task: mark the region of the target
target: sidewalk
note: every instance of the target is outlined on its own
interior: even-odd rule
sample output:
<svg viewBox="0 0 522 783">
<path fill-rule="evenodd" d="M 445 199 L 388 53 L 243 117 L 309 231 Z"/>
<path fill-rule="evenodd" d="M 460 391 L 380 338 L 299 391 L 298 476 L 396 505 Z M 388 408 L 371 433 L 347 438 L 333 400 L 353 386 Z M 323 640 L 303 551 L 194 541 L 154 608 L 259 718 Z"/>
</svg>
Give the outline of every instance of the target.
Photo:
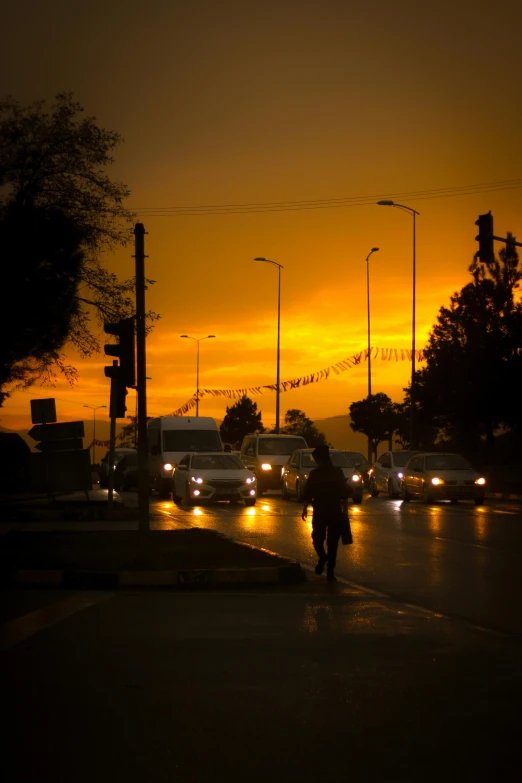
<svg viewBox="0 0 522 783">
<path fill-rule="evenodd" d="M 520 762 L 519 720 L 522 691 L 519 650 L 503 639 L 439 616 L 378 599 L 312 575 L 307 583 L 276 590 L 201 592 L 141 591 L 91 592 L 92 605 L 5 650 L 0 671 L 3 706 L 6 717 L 4 765 L 16 771 L 9 783 L 39 783 L 50 778 L 56 783 L 111 783 L 122 780 L 128 783 L 200 783 L 206 781 L 298 783 L 430 783 L 516 780 Z"/>
</svg>

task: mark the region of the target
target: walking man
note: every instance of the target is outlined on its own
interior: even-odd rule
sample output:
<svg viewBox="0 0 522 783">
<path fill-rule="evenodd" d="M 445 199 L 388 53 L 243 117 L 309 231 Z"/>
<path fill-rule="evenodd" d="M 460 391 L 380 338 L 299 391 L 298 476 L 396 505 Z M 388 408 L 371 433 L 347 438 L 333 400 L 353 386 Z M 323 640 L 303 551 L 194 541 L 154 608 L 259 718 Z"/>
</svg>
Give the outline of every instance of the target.
<svg viewBox="0 0 522 783">
<path fill-rule="evenodd" d="M 311 471 L 304 489 L 304 505 L 301 518 L 306 521 L 309 503 L 313 508 L 312 531 L 312 542 L 319 559 L 314 572 L 319 575 L 323 573 L 324 567 L 327 563 L 327 581 L 335 581 L 335 570 L 337 552 L 339 540 L 341 534 L 343 517 L 347 518 L 347 499 L 353 494 L 340 467 L 334 467 L 330 459 L 328 446 L 319 446 L 313 450 L 312 455 L 318 466 Z M 323 548 L 326 539 L 327 551 Z"/>
</svg>

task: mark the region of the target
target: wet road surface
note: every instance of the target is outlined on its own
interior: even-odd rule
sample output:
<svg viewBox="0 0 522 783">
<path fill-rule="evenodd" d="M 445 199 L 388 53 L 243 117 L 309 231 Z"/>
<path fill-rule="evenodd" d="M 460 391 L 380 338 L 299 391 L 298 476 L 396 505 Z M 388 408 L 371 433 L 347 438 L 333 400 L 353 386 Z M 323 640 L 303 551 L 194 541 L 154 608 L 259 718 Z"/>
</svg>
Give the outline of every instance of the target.
<svg viewBox="0 0 522 783">
<path fill-rule="evenodd" d="M 414 502 L 404 505 L 401 501 L 366 496 L 362 504 L 349 508 L 354 544 L 346 547 L 340 545 L 336 572 L 337 576 L 390 597 L 488 628 L 522 635 L 522 507 L 515 503 L 493 501 L 481 508 L 464 501 L 455 505 L 444 503 L 429 506 Z M 305 522 L 300 519 L 301 505 L 293 501 L 283 501 L 278 492 L 261 497 L 253 508 L 227 502 L 191 507 L 164 501 L 152 500 L 156 527 L 163 528 L 190 525 L 215 529 L 237 540 L 265 548 L 295 559 L 311 567 L 317 562 L 311 543 L 311 517 Z"/>
</svg>

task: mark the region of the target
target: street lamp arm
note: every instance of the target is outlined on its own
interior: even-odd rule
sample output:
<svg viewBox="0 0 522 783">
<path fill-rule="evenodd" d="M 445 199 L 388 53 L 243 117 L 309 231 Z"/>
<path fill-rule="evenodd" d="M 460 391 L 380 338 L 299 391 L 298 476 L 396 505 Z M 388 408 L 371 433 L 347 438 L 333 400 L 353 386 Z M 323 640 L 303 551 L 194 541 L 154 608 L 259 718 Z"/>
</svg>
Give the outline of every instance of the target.
<svg viewBox="0 0 522 783">
<path fill-rule="evenodd" d="M 377 202 L 377 205 L 386 206 L 392 206 L 407 211 L 411 214 L 420 215 L 420 213 L 412 208 L 408 206 L 396 203 L 390 200 L 382 200 Z"/>
<path fill-rule="evenodd" d="M 269 263 L 278 267 L 281 269 L 285 267 L 283 265 L 269 259 L 267 259 L 263 257 L 257 257 L 252 260 L 262 262 Z"/>
</svg>

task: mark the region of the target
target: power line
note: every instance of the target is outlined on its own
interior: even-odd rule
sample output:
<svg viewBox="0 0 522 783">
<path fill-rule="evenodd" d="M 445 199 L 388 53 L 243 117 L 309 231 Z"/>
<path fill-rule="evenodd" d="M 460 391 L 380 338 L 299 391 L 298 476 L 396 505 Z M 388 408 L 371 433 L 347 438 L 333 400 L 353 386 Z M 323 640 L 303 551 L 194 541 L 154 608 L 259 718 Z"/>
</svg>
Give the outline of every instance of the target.
<svg viewBox="0 0 522 783">
<path fill-rule="evenodd" d="M 291 211 L 301 211 L 315 209 L 328 209 L 370 205 L 381 199 L 408 199 L 421 200 L 452 197 L 516 189 L 522 189 L 522 178 L 469 185 L 414 191 L 395 192 L 368 196 L 360 196 L 326 199 L 247 203 L 241 204 L 203 205 L 180 207 L 136 207 L 132 209 L 146 217 L 194 216 L 203 215 L 239 214 Z"/>
</svg>

